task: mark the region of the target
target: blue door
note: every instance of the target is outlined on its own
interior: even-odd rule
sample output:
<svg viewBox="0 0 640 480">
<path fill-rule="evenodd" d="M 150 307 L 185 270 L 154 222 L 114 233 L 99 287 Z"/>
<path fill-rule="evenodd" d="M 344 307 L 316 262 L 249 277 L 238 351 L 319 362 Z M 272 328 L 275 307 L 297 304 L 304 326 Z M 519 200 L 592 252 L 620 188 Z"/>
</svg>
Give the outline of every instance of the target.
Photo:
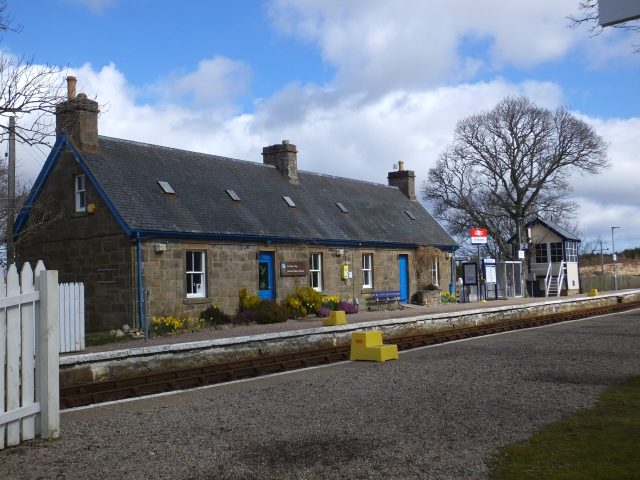
<svg viewBox="0 0 640 480">
<path fill-rule="evenodd" d="M 271 300 L 275 300 L 274 269 L 274 257 L 272 252 L 260 252 L 258 259 L 258 281 L 259 297 L 262 299 Z"/>
<path fill-rule="evenodd" d="M 398 256 L 399 282 L 400 298 L 401 302 L 405 303 L 408 302 L 409 288 L 408 256 L 409 255 L 403 254 Z"/>
</svg>

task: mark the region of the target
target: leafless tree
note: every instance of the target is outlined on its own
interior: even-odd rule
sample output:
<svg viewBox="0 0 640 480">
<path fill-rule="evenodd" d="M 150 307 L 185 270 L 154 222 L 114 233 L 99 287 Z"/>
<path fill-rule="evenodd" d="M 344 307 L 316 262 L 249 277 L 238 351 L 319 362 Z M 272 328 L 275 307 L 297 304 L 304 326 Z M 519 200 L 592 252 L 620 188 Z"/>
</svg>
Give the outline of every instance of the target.
<svg viewBox="0 0 640 480">
<path fill-rule="evenodd" d="M 55 105 L 62 100 L 61 94 L 63 90 L 63 80 L 59 67 L 35 64 L 33 58 L 25 56 L 13 56 L 1 52 L 0 57 L 0 122 L 0 141 L 4 141 L 8 138 L 9 130 L 8 117 L 16 117 L 16 141 L 29 145 L 40 144 L 47 144 L 54 133 L 54 121 Z M 20 27 L 13 26 L 13 20 L 7 11 L 6 0 L 0 0 L 0 31 L 20 32 Z"/>
<path fill-rule="evenodd" d="M 567 198 L 571 190 L 567 177 L 573 173 L 596 174 L 609 166 L 604 142 L 588 124 L 574 117 L 565 107 L 552 111 L 538 107 L 525 97 L 506 97 L 491 111 L 470 116 L 459 122 L 456 128 L 453 142 L 443 151 L 434 168 L 430 169 L 423 191 L 424 197 L 433 207 L 435 216 L 448 225 L 451 233 L 462 238 L 468 237 L 471 226 L 488 228 L 491 242 L 487 247 L 489 253 L 499 258 L 508 258 L 512 256 L 511 240 L 518 237 L 519 230 L 526 221 L 537 216 L 557 221 L 572 219 L 578 206 Z"/>
<path fill-rule="evenodd" d="M 25 56 L 14 56 L 0 51 L 0 141 L 8 141 L 10 134 L 10 117 L 16 118 L 14 131 L 16 142 L 28 145 L 48 144 L 55 133 L 55 107 L 63 98 L 63 78 L 59 67 L 44 65 L 37 65 L 32 58 Z M 3 241 L 3 249 L 8 236 L 7 222 L 11 221 L 24 201 L 28 192 L 24 186 L 15 185 L 15 189 L 9 189 L 8 182 L 9 175 L 7 167 L 3 162 L 0 168 L 0 237 Z M 14 24 L 13 19 L 8 12 L 6 0 L 0 0 L 0 32 L 20 33 L 21 27 Z M 0 252 L 0 267 L 5 267 L 7 250 Z M 9 199 L 9 191 L 15 191 L 15 198 Z M 46 213 L 43 220 L 56 215 Z"/>
<path fill-rule="evenodd" d="M 584 25 L 589 27 L 592 36 L 597 36 L 601 34 L 604 28 L 599 24 L 598 0 L 579 0 L 579 6 L 580 14 L 569 16 L 570 27 L 574 29 Z M 636 33 L 640 32 L 640 21 L 629 21 L 623 23 L 611 26 L 614 28 Z M 634 53 L 640 53 L 640 45 L 636 44 L 634 47 Z"/>
</svg>

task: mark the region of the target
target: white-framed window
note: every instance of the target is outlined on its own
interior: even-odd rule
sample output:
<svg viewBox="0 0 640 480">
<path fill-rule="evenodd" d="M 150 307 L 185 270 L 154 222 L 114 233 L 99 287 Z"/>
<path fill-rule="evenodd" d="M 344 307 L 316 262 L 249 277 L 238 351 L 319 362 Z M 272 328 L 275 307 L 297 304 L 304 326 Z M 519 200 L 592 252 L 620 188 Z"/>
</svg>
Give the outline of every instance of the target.
<svg viewBox="0 0 640 480">
<path fill-rule="evenodd" d="M 75 212 L 82 212 L 86 211 L 86 179 L 84 174 L 74 176 L 75 196 Z"/>
<path fill-rule="evenodd" d="M 554 242 L 549 244 L 550 246 L 550 257 L 552 263 L 558 263 L 563 261 L 563 242 Z"/>
<path fill-rule="evenodd" d="M 362 267 L 363 281 L 362 288 L 373 288 L 373 271 L 372 267 L 373 263 L 373 254 L 369 253 L 364 253 L 362 256 Z"/>
<path fill-rule="evenodd" d="M 199 251 L 186 251 L 186 285 L 187 298 L 191 298 L 206 297 L 206 273 L 205 252 Z"/>
<path fill-rule="evenodd" d="M 439 286 L 439 264 L 438 259 L 434 258 L 432 261 L 430 272 L 431 272 L 431 283 L 436 286 Z"/>
<path fill-rule="evenodd" d="M 547 244 L 545 243 L 539 243 L 541 244 L 536 244 L 535 247 L 536 263 L 548 263 L 548 259 Z"/>
<path fill-rule="evenodd" d="M 322 291 L 323 286 L 322 283 L 322 253 L 312 253 L 310 256 L 309 268 L 310 280 L 310 285 L 314 290 L 318 291 Z"/>
<path fill-rule="evenodd" d="M 578 260 L 578 243 L 576 242 L 569 241 L 565 243 L 566 254 L 566 258 L 568 262 L 577 262 Z"/>
</svg>

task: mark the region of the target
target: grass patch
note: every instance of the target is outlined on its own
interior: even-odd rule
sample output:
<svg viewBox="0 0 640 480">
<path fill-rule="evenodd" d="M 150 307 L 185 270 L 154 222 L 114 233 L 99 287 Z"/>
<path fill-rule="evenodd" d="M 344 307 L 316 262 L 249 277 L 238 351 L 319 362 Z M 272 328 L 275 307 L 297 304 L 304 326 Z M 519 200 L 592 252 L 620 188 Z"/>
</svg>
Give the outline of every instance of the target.
<svg viewBox="0 0 640 480">
<path fill-rule="evenodd" d="M 518 479 L 567 479 L 611 479 L 619 480 L 640 478 L 640 377 L 633 377 L 622 385 L 605 390 L 594 407 L 567 416 L 559 422 L 546 427 L 526 440 L 501 448 L 491 457 L 489 479 L 495 480 Z"/>
<path fill-rule="evenodd" d="M 85 334 L 85 344 L 87 347 L 92 346 L 99 346 L 107 344 L 123 342 L 130 341 L 134 339 L 129 335 L 124 335 L 120 337 L 111 334 L 107 331 L 102 332 L 89 332 Z"/>
</svg>

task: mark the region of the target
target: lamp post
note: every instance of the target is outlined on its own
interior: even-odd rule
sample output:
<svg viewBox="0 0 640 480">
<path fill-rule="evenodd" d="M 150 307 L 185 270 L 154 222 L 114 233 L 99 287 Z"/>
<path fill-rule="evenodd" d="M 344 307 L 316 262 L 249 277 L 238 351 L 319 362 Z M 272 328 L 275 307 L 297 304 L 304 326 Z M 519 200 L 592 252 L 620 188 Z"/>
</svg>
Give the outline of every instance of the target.
<svg viewBox="0 0 640 480">
<path fill-rule="evenodd" d="M 616 258 L 615 248 L 614 237 L 614 230 L 617 229 L 622 228 L 617 226 L 613 226 L 611 227 L 612 249 L 613 268 L 614 272 L 614 290 L 618 291 L 617 290 L 618 288 L 617 281 Z"/>
</svg>

